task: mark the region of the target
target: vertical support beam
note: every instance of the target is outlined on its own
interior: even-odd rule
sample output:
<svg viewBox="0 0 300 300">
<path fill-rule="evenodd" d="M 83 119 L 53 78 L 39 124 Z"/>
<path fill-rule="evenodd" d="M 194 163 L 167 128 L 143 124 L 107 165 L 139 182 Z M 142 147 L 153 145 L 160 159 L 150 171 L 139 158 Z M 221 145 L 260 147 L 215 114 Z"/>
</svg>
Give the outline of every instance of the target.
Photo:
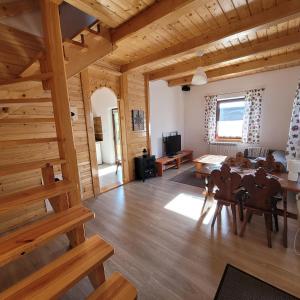
<svg viewBox="0 0 300 300">
<path fill-rule="evenodd" d="M 150 112 L 150 103 L 149 84 L 149 75 L 145 73 L 144 78 L 145 90 L 146 108 L 146 127 L 147 139 L 147 143 L 148 153 L 150 154 L 152 153 L 151 142 L 151 131 Z"/>
<path fill-rule="evenodd" d="M 89 155 L 90 159 L 93 186 L 93 190 L 94 196 L 100 195 L 100 187 L 98 171 L 98 166 L 96 154 L 96 145 L 94 128 L 93 115 L 91 104 L 91 94 L 89 80 L 89 74 L 88 67 L 80 73 L 82 93 L 84 105 L 84 109 L 85 115 L 86 125 L 88 140 Z"/>
<path fill-rule="evenodd" d="M 64 194 L 48 199 L 54 211 L 55 212 L 59 212 L 68 209 L 70 206 L 67 194 Z M 81 225 L 67 233 L 67 235 L 70 242 L 70 245 L 72 248 L 81 243 L 85 240 L 85 238 L 84 225 Z M 46 167 L 42 168 L 42 175 L 44 186 L 50 185 L 54 183 L 55 181 L 55 177 L 54 170 L 52 165 L 48 164 Z"/>
<path fill-rule="evenodd" d="M 51 82 L 51 89 L 54 113 L 60 158 L 65 159 L 67 163 L 62 165 L 62 174 L 64 178 L 70 180 L 76 187 L 75 192 L 69 193 L 68 196 L 70 206 L 78 205 L 81 202 L 77 161 L 73 137 L 69 100 L 63 52 L 58 4 L 50 0 L 40 0 L 40 3 L 45 41 L 47 64 L 47 68 L 52 71 L 53 76 Z M 99 264 L 93 268 L 89 275 L 90 280 L 94 287 L 100 286 L 104 281 L 105 277 L 103 265 Z M 82 243 L 85 239 L 84 226 L 83 225 L 72 231 L 75 233 L 72 239 L 71 247 Z"/>
<path fill-rule="evenodd" d="M 97 289 L 101 284 L 105 282 L 105 275 L 104 268 L 103 264 L 97 264 L 92 270 L 89 276 L 90 281 L 94 288 Z"/>
<path fill-rule="evenodd" d="M 69 104 L 69 97 L 68 93 L 65 68 L 62 44 L 62 41 L 58 5 L 49 0 L 40 0 L 40 4 L 42 17 L 47 63 L 47 67 L 53 74 L 51 81 L 51 88 L 55 121 L 56 127 L 56 131 L 59 142 L 58 143 L 60 158 L 65 159 L 67 163 L 62 166 L 62 171 L 63 177 L 74 183 L 76 187 L 75 191 L 69 194 L 69 198 L 71 206 L 78 204 L 81 200 L 80 192 L 78 168 L 76 154 L 73 137 L 72 127 Z"/>
<path fill-rule="evenodd" d="M 57 212 L 65 210 L 69 208 L 70 207 L 67 195 L 65 194 L 64 194 L 48 199 L 54 211 Z M 49 164 L 47 166 L 41 169 L 42 171 L 42 175 L 44 187 L 50 185 L 55 182 L 55 178 L 53 166 Z"/>
<path fill-rule="evenodd" d="M 127 116 L 128 104 L 128 86 L 127 75 L 123 73 L 120 77 L 120 91 L 121 97 L 120 101 L 118 101 L 119 108 L 120 124 L 120 128 L 121 138 L 123 163 L 122 169 L 123 171 L 123 182 L 126 183 L 130 181 L 129 170 L 128 154 L 127 137 L 127 126 L 128 120 Z"/>
</svg>

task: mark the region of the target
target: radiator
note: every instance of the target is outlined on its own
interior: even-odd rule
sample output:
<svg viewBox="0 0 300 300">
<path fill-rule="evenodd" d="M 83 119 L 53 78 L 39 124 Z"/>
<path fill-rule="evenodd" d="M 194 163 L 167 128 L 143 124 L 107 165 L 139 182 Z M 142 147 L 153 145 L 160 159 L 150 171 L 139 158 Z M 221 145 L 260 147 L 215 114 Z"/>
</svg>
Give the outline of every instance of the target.
<svg viewBox="0 0 300 300">
<path fill-rule="evenodd" d="M 241 152 L 243 153 L 245 148 L 247 147 L 246 145 L 229 143 L 217 143 L 215 144 L 210 144 L 209 147 L 209 153 L 211 154 L 220 155 L 231 156 L 235 156 L 237 152 Z"/>
</svg>

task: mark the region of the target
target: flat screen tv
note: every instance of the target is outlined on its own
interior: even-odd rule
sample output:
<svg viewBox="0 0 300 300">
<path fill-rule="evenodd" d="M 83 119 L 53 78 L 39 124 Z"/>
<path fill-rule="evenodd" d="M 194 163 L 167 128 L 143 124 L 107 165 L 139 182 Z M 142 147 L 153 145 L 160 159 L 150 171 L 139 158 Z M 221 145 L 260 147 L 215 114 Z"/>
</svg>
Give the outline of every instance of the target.
<svg viewBox="0 0 300 300">
<path fill-rule="evenodd" d="M 180 150 L 181 152 L 181 135 L 177 135 L 172 135 L 165 138 L 165 146 L 166 154 L 167 156 L 171 156 L 176 155 Z"/>
</svg>

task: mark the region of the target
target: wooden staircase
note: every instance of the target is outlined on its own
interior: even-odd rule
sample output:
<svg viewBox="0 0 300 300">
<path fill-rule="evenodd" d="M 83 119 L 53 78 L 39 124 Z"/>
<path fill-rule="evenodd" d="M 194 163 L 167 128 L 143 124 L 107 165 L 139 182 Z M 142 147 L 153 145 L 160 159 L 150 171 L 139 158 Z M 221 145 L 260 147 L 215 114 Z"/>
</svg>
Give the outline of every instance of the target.
<svg viewBox="0 0 300 300">
<path fill-rule="evenodd" d="M 56 130 L 56 137 L 48 138 L 1 140 L 0 147 L 10 147 L 43 143 L 57 143 L 58 147 L 59 157 L 54 159 L 8 164 L 0 166 L 0 177 L 35 170 L 40 170 L 43 184 L 0 196 L 0 215 L 18 209 L 25 208 L 34 203 L 49 200 L 54 212 L 27 225 L 23 226 L 0 237 L 0 267 L 23 256 L 62 234 L 66 234 L 70 243 L 70 250 L 58 258 L 1 293 L 0 299 L 55 299 L 61 296 L 71 287 L 87 275 L 95 289 L 88 299 L 135 299 L 137 295 L 136 290 L 121 274 L 115 273 L 106 281 L 103 264 L 114 252 L 113 247 L 96 235 L 86 240 L 85 234 L 84 223 L 94 218 L 93 212 L 83 206 L 81 201 L 76 154 L 74 146 L 63 50 L 57 3 L 50 0 L 40 0 L 45 40 L 46 58 L 46 69 L 41 74 L 28 77 L 21 77 L 1 84 L 17 84 L 23 81 L 40 80 L 45 88 L 51 89 L 51 98 L 19 99 L 0 99 L 0 107 L 6 104 L 15 105 L 30 103 L 51 102 L 53 106 L 54 118 L 6 118 L 0 119 L 0 124 L 29 123 L 39 124 L 46 122 L 54 122 Z M 62 180 L 57 181 L 54 174 L 58 168 L 61 172 Z"/>
</svg>

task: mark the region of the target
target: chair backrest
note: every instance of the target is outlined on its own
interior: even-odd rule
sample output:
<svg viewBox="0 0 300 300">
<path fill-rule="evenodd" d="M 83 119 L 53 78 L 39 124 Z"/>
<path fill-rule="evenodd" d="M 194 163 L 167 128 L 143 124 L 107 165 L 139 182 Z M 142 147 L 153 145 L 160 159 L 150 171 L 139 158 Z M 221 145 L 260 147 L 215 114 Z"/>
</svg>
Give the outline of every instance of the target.
<svg viewBox="0 0 300 300">
<path fill-rule="evenodd" d="M 211 178 L 213 182 L 214 185 L 218 188 L 215 194 L 215 199 L 223 200 L 228 201 L 235 201 L 234 196 L 234 191 L 238 189 L 241 185 L 241 177 L 238 173 L 234 172 L 231 172 L 230 168 L 227 164 L 223 164 L 220 170 L 213 170 L 211 174 Z"/>
<path fill-rule="evenodd" d="M 245 158 L 242 152 L 238 152 L 237 154 L 236 152 L 236 157 L 227 157 L 225 161 L 225 163 L 229 165 L 230 166 L 232 166 L 244 168 L 251 168 L 251 161 L 249 159 Z"/>
<path fill-rule="evenodd" d="M 271 198 L 281 192 L 281 188 L 280 184 L 276 179 L 272 178 L 268 178 L 266 173 L 263 168 L 259 168 L 256 172 L 254 176 L 252 175 L 247 175 L 243 177 L 242 182 L 242 186 L 246 189 L 245 207 L 251 207 L 260 210 L 267 211 L 271 212 L 272 208 L 272 200 Z"/>
<path fill-rule="evenodd" d="M 266 160 L 258 160 L 255 166 L 257 168 L 262 168 L 269 172 L 277 172 L 281 173 L 286 172 L 285 166 L 280 162 L 276 162 L 274 156 L 271 154 L 273 153 L 269 153 L 266 158 Z"/>
</svg>

